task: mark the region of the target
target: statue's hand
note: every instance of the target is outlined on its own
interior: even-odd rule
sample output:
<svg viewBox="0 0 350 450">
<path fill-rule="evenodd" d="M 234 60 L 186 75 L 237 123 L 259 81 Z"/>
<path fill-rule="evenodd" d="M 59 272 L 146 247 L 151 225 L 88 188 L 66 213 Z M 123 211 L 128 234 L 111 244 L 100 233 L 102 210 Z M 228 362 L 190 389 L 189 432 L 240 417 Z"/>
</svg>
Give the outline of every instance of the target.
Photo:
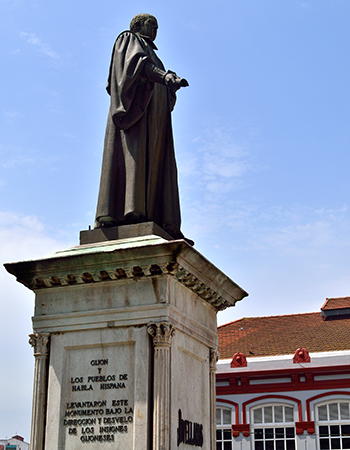
<svg viewBox="0 0 350 450">
<path fill-rule="evenodd" d="M 188 81 L 186 79 L 182 78 L 180 78 L 180 83 L 181 87 L 188 87 L 189 85 Z"/>
<path fill-rule="evenodd" d="M 165 85 L 169 87 L 173 92 L 175 92 L 182 87 L 190 86 L 187 80 L 183 78 L 178 77 L 176 73 L 169 71 L 165 75 L 164 79 Z"/>
</svg>

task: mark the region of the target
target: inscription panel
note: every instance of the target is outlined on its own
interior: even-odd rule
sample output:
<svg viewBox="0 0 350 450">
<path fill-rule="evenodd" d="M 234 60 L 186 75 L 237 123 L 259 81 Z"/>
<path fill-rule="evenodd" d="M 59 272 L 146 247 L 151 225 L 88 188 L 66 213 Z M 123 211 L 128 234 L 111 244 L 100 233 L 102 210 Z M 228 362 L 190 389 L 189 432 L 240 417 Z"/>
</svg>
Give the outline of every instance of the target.
<svg viewBox="0 0 350 450">
<path fill-rule="evenodd" d="M 131 342 L 115 345 L 106 345 L 102 347 L 82 348 L 66 348 L 66 361 L 62 389 L 62 398 L 60 424 L 60 435 L 64 437 L 64 449 L 86 448 L 93 449 L 101 448 L 102 443 L 105 448 L 121 449 L 132 448 L 134 415 L 134 346 Z"/>
</svg>

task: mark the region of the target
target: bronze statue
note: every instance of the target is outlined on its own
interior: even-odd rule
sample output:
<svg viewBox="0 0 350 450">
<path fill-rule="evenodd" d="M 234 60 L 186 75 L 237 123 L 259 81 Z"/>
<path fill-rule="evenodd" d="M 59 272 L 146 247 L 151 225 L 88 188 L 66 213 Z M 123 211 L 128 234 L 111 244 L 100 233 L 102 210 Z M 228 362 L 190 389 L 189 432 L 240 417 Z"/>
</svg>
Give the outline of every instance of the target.
<svg viewBox="0 0 350 450">
<path fill-rule="evenodd" d="M 171 115 L 176 99 L 176 91 L 183 86 L 188 86 L 188 82 L 171 71 L 165 71 L 164 66 L 156 54 L 157 48 L 154 43 L 157 33 L 158 25 L 155 17 L 148 14 L 140 14 L 133 18 L 130 25 L 130 31 L 124 31 L 117 38 L 114 45 L 110 66 L 107 89 L 110 99 L 110 107 L 105 137 L 104 150 L 99 194 L 96 217 L 96 227 L 102 227 L 137 223 L 151 221 L 155 222 L 175 238 L 183 238 L 180 228 L 181 223 L 176 166 L 171 121 Z"/>
</svg>

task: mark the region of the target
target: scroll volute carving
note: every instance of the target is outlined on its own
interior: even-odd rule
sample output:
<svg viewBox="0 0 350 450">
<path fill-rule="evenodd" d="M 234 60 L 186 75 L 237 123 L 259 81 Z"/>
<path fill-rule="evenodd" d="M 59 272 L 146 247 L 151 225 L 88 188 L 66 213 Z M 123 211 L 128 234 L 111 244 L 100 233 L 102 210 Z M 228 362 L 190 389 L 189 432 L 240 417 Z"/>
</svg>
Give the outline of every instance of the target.
<svg viewBox="0 0 350 450">
<path fill-rule="evenodd" d="M 148 333 L 153 337 L 153 343 L 155 347 L 168 347 L 171 345 L 171 341 L 175 331 L 173 325 L 168 322 L 155 322 L 157 323 L 152 323 L 148 325 L 147 329 Z"/>
<path fill-rule="evenodd" d="M 29 335 L 29 344 L 33 347 L 34 351 L 34 356 L 46 356 L 48 355 L 49 343 L 49 337 L 50 337 L 49 333 L 34 333 Z"/>
</svg>

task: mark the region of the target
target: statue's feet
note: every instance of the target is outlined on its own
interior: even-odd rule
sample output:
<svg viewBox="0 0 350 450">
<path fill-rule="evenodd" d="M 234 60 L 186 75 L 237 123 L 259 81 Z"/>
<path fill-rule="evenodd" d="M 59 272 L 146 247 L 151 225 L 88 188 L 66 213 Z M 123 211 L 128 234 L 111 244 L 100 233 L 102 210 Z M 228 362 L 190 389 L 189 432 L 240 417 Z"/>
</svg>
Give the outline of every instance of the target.
<svg viewBox="0 0 350 450">
<path fill-rule="evenodd" d="M 120 222 L 120 225 L 126 225 L 137 224 L 150 221 L 145 217 L 145 216 L 140 213 L 134 212 L 130 212 L 129 214 L 128 212 Z"/>
<path fill-rule="evenodd" d="M 194 246 L 194 241 L 188 238 L 187 238 L 184 236 L 183 238 L 189 245 Z"/>
<path fill-rule="evenodd" d="M 110 216 L 102 216 L 97 219 L 96 220 L 95 228 L 111 227 L 116 226 L 116 224 L 115 219 Z"/>
<path fill-rule="evenodd" d="M 194 241 L 188 238 L 186 238 L 180 230 L 170 225 L 164 225 L 163 228 L 166 231 L 175 239 L 182 239 L 186 241 L 189 245 L 194 246 Z"/>
</svg>

